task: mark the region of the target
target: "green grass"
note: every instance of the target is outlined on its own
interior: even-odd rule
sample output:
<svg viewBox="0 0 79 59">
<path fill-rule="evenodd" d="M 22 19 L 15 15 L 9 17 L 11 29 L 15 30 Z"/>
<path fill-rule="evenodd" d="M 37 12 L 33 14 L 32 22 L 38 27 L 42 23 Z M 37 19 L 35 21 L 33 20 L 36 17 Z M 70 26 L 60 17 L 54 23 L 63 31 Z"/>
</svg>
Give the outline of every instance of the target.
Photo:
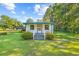
<svg viewBox="0 0 79 59">
<path fill-rule="evenodd" d="M 54 33 L 56 37 L 60 39 L 73 40 L 79 38 L 79 34 L 66 33 L 62 32 L 56 32 Z"/>
<path fill-rule="evenodd" d="M 67 56 L 72 55 L 79 55 L 79 40 L 74 39 L 77 38 L 79 38 L 79 35 L 73 35 L 68 33 L 64 33 L 56 32 L 55 35 L 57 38 L 58 40 L 59 38 L 58 42 L 56 39 L 56 41 L 42 40 L 24 40 L 21 38 L 21 34 L 23 33 L 9 33 L 6 35 L 4 35 L 0 36 L 0 56 L 30 56 L 28 55 L 36 56 L 40 56 L 38 55 L 43 56 L 64 56 L 64 55 L 66 56 L 69 55 Z"/>
</svg>

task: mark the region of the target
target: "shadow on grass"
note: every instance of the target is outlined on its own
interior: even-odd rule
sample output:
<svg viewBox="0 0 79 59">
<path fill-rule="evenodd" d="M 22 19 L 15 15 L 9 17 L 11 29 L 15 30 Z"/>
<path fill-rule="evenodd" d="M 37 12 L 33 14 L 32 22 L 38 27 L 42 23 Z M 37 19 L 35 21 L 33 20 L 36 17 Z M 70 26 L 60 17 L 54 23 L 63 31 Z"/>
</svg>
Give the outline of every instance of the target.
<svg viewBox="0 0 79 59">
<path fill-rule="evenodd" d="M 55 37 L 62 39 L 71 39 L 69 40 L 73 39 L 71 40 L 75 39 L 75 36 L 71 34 L 55 34 Z"/>
</svg>

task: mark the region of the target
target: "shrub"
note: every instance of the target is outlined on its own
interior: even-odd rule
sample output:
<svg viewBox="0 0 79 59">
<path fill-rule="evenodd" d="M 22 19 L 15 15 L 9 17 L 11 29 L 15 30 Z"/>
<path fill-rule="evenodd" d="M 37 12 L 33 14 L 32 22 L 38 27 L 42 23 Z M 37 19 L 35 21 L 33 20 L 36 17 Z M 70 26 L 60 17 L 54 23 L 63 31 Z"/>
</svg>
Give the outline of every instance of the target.
<svg viewBox="0 0 79 59">
<path fill-rule="evenodd" d="M 0 32 L 0 35 L 7 35 L 7 32 Z"/>
<path fill-rule="evenodd" d="M 20 30 L 17 30 L 14 32 L 19 33 L 23 33 L 27 31 L 24 29 Z"/>
<path fill-rule="evenodd" d="M 33 39 L 33 34 L 30 32 L 25 32 L 22 34 L 22 38 L 25 40 Z"/>
<path fill-rule="evenodd" d="M 23 29 L 22 28 L 21 32 L 25 32 L 27 30 Z"/>
<path fill-rule="evenodd" d="M 49 40 L 53 40 L 54 39 L 54 35 L 51 33 L 46 33 L 46 39 Z"/>
<path fill-rule="evenodd" d="M 15 33 L 22 33 L 22 31 L 20 30 L 16 30 Z"/>
</svg>

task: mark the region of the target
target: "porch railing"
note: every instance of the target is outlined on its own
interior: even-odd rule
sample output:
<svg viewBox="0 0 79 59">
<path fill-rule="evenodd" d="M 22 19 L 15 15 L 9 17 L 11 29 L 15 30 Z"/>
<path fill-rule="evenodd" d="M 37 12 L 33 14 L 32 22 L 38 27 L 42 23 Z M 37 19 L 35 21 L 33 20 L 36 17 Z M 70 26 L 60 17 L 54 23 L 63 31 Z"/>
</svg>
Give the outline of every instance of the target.
<svg viewBox="0 0 79 59">
<path fill-rule="evenodd" d="M 45 38 L 45 34 L 43 33 L 33 33 L 33 41 L 34 39 L 37 40 L 44 40 Z"/>
</svg>

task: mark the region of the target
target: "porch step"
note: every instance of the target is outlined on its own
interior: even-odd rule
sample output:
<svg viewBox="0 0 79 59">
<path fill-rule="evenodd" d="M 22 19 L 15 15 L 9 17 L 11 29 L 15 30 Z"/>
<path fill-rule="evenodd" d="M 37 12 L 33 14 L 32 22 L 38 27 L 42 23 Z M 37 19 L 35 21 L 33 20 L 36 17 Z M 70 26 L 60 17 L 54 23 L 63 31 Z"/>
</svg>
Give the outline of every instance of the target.
<svg viewBox="0 0 79 59">
<path fill-rule="evenodd" d="M 34 38 L 34 39 L 39 40 L 43 40 L 44 38 L 44 34 L 42 33 L 35 33 Z"/>
</svg>

